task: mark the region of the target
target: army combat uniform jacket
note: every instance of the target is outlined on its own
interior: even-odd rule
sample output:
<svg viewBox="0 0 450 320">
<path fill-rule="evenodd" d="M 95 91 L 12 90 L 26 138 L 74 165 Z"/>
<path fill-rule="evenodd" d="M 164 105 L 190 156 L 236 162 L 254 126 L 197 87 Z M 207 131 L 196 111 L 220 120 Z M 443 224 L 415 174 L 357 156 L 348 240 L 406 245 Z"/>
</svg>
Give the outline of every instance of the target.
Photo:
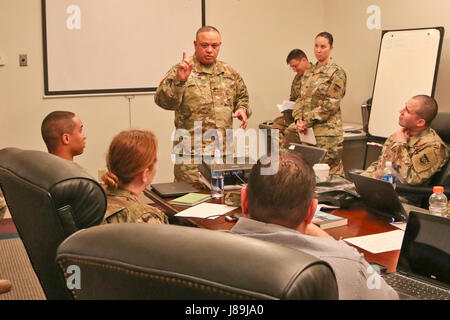
<svg viewBox="0 0 450 320">
<path fill-rule="evenodd" d="M 202 134 L 209 129 L 218 129 L 222 134 L 223 139 L 225 140 L 225 129 L 232 129 L 233 121 L 232 115 L 237 109 L 242 108 L 246 111 L 247 117 L 251 117 L 251 109 L 249 103 L 247 88 L 241 76 L 229 65 L 221 61 L 217 61 L 210 66 L 203 65 L 193 56 L 188 59 L 193 64 L 193 68 L 189 77 L 186 82 L 181 82 L 177 76 L 177 65 L 172 67 L 166 76 L 161 82 L 155 94 L 155 103 L 162 108 L 175 111 L 175 127 L 178 129 L 185 129 L 189 131 L 192 139 L 191 146 L 193 152 L 194 140 L 194 121 L 201 121 L 202 125 Z M 203 148 L 211 143 L 203 141 Z"/>
<path fill-rule="evenodd" d="M 107 200 L 107 209 L 102 224 L 115 223 L 147 223 L 168 224 L 168 218 L 162 211 L 154 207 L 141 203 L 136 196 L 127 190 L 119 189 L 111 190 L 106 188 Z"/>
<path fill-rule="evenodd" d="M 300 92 L 300 98 L 297 100 L 293 110 L 294 121 L 303 120 L 308 128 L 313 128 L 315 136 L 338 136 L 343 137 L 343 132 L 340 105 L 341 100 L 344 96 L 346 91 L 346 83 L 347 79 L 345 71 L 339 66 L 333 62 L 331 62 L 323 66 L 319 66 L 318 63 L 305 71 L 302 80 Z"/>
<path fill-rule="evenodd" d="M 424 184 L 437 172 L 445 165 L 449 157 L 449 150 L 445 144 L 433 129 L 427 128 L 418 134 L 410 137 L 406 143 L 398 142 L 393 141 L 392 136 L 387 139 L 383 147 L 382 152 L 378 160 L 371 164 L 363 173 L 363 175 L 376 178 L 380 177 L 384 168 L 386 161 L 391 161 L 394 169 L 397 171 L 399 180 L 403 183 L 414 185 Z"/>
</svg>

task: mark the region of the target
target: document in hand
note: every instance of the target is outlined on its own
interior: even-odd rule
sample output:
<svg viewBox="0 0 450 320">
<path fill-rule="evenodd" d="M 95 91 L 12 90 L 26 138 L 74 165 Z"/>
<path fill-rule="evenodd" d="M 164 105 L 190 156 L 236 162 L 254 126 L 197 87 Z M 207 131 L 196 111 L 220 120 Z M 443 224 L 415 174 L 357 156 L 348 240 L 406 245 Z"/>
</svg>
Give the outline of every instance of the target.
<svg viewBox="0 0 450 320">
<path fill-rule="evenodd" d="M 295 104 L 295 102 L 291 101 L 283 101 L 283 103 L 281 104 L 277 104 L 277 106 L 280 112 L 283 112 L 287 110 L 292 110 Z"/>
<path fill-rule="evenodd" d="M 311 128 L 307 128 L 307 130 L 306 134 L 300 133 L 299 132 L 299 137 L 301 141 L 302 142 L 307 143 L 312 145 L 316 145 L 317 144 L 313 129 Z"/>
</svg>

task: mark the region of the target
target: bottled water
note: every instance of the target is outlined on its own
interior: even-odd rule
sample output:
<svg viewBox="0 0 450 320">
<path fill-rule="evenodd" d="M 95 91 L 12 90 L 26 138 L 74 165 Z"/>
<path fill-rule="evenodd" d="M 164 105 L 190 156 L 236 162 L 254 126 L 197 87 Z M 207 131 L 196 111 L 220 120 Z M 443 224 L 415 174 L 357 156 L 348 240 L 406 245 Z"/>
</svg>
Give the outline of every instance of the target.
<svg viewBox="0 0 450 320">
<path fill-rule="evenodd" d="M 381 179 L 390 183 L 393 184 L 394 188 L 396 187 L 396 177 L 395 172 L 392 166 L 392 162 L 386 160 L 385 167 L 382 174 Z"/>
<path fill-rule="evenodd" d="M 222 172 L 216 171 L 212 171 L 211 174 L 211 196 L 214 198 L 219 198 L 223 197 L 224 193 L 224 177 Z"/>
<path fill-rule="evenodd" d="M 224 179 L 223 172 L 214 170 L 216 166 L 220 164 L 221 155 L 220 150 L 216 149 L 215 151 L 214 164 L 216 164 L 212 166 L 211 177 L 211 196 L 214 198 L 219 198 L 223 197 L 224 193 Z"/>
<path fill-rule="evenodd" d="M 444 188 L 441 186 L 434 186 L 433 189 L 433 194 L 430 196 L 429 201 L 429 213 L 433 215 L 443 216 L 447 216 L 448 204 L 447 198 L 445 194 L 444 193 Z"/>
</svg>

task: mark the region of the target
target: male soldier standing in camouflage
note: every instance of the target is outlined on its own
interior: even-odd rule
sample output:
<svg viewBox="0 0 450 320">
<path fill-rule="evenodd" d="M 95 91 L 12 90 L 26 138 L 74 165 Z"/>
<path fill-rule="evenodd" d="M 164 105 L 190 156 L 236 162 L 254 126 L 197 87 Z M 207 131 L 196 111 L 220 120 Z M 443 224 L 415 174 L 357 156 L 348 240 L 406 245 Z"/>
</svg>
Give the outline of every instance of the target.
<svg viewBox="0 0 450 320">
<path fill-rule="evenodd" d="M 194 155 L 200 155 L 205 152 L 207 142 L 203 141 L 202 150 L 194 150 L 194 124 L 200 122 L 202 126 L 202 134 L 211 129 L 218 130 L 222 135 L 225 142 L 225 129 L 232 129 L 233 117 L 241 120 L 241 128 L 246 129 L 247 121 L 251 114 L 247 89 L 241 76 L 229 65 L 217 59 L 221 44 L 221 37 L 219 31 L 211 26 L 204 26 L 197 31 L 194 43 L 195 55 L 187 59 L 185 52 L 181 62 L 172 68 L 161 82 L 156 92 L 155 103 L 162 108 L 175 111 L 175 128 L 180 129 L 187 129 L 191 136 L 191 163 L 174 164 L 174 175 L 176 181 L 196 182 L 199 177 L 198 164 L 194 164 Z"/>
<path fill-rule="evenodd" d="M 302 50 L 298 49 L 293 49 L 288 55 L 286 61 L 287 63 L 292 69 L 296 74 L 293 80 L 291 87 L 290 99 L 288 100 L 294 102 L 300 97 L 301 81 L 303 75 L 305 71 L 311 67 L 311 64 L 308 60 L 306 54 Z M 284 110 L 282 115 L 273 120 L 272 129 L 278 129 L 280 134 L 282 135 L 287 127 L 293 123 L 294 119 L 292 116 L 292 110 Z M 282 137 L 279 141 L 283 141 Z"/>
<path fill-rule="evenodd" d="M 344 173 L 341 155 L 339 151 L 343 145 L 343 133 L 340 103 L 345 94 L 347 77 L 345 71 L 339 66 L 332 61 L 330 55 L 333 48 L 333 38 L 331 34 L 327 32 L 323 32 L 316 35 L 314 52 L 318 62 L 304 73 L 301 83 L 300 97 L 296 102 L 293 112 L 295 123 L 291 124 L 286 130 L 282 138 L 281 146 L 285 148 L 292 142 L 300 142 L 298 132 L 305 133 L 308 128 L 312 128 L 317 142 L 317 146 L 328 150 L 323 162 L 330 164 L 330 174 L 344 175 Z"/>
<path fill-rule="evenodd" d="M 397 131 L 388 138 L 383 147 L 381 155 L 378 160 L 371 164 L 362 174 L 369 177 L 380 178 L 386 161 L 391 161 L 394 168 L 398 173 L 397 177 L 403 183 L 414 185 L 424 184 L 438 171 L 445 165 L 449 157 L 449 150 L 445 144 L 433 129 L 429 127 L 436 115 L 438 110 L 437 102 L 429 96 L 425 95 L 418 95 L 407 101 L 404 108 L 400 111 L 399 124 L 402 128 Z"/>
</svg>

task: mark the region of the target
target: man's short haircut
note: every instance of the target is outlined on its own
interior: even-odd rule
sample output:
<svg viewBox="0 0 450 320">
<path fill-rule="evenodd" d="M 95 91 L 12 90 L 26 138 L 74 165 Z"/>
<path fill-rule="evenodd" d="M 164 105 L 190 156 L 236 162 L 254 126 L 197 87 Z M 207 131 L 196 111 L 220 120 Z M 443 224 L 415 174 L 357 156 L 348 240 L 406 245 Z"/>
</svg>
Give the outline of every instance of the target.
<svg viewBox="0 0 450 320">
<path fill-rule="evenodd" d="M 263 165 L 260 160 L 253 166 L 248 179 L 247 196 L 248 194 L 248 210 L 252 218 L 261 222 L 277 224 L 290 228 L 297 228 L 303 221 L 306 217 L 314 192 L 316 182 L 314 172 L 312 168 L 302 157 L 299 152 L 288 150 L 280 150 L 278 161 L 278 170 L 276 174 L 270 175 L 261 175 L 261 168 L 272 166 L 270 163 Z"/>
<path fill-rule="evenodd" d="M 417 95 L 412 98 L 420 101 L 420 107 L 416 112 L 418 116 L 426 121 L 426 126 L 428 127 L 436 116 L 438 111 L 438 105 L 437 101 L 433 98 L 427 95 Z"/>
<path fill-rule="evenodd" d="M 198 40 L 198 35 L 203 32 L 209 32 L 213 31 L 217 32 L 220 36 L 220 32 L 215 27 L 211 26 L 202 26 L 204 27 L 199 28 L 197 32 L 196 33 L 196 40 Z"/>
<path fill-rule="evenodd" d="M 328 39 L 330 46 L 333 46 L 334 39 L 333 38 L 332 34 L 331 34 L 328 32 L 323 32 L 319 33 L 316 37 L 316 38 L 319 37 L 323 37 L 327 39 Z"/>
<path fill-rule="evenodd" d="M 306 55 L 303 50 L 297 49 L 293 49 L 288 55 L 286 59 L 286 63 L 289 64 L 291 60 L 295 59 L 300 61 L 303 57 L 304 58 L 308 60 Z"/>
<path fill-rule="evenodd" d="M 55 151 L 59 143 L 62 134 L 67 133 L 72 133 L 75 128 L 75 123 L 72 119 L 76 116 L 73 112 L 65 111 L 53 111 L 45 117 L 42 123 L 41 128 L 41 134 L 49 152 Z"/>
</svg>

